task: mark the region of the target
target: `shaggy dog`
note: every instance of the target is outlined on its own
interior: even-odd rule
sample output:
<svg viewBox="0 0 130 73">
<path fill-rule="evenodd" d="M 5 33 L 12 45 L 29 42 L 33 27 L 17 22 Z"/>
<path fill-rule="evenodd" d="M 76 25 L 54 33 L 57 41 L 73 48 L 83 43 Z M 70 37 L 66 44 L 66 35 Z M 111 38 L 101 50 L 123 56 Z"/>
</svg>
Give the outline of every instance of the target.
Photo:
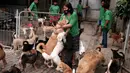
<svg viewBox="0 0 130 73">
<path fill-rule="evenodd" d="M 61 61 L 59 65 L 57 66 L 56 70 L 64 73 L 72 73 L 72 70 L 68 65 Z"/>
<path fill-rule="evenodd" d="M 5 68 L 5 66 L 7 63 L 5 57 L 6 55 L 3 48 L 2 44 L 0 44 L 0 60 L 2 60 L 4 65 L 3 68 Z"/>
<path fill-rule="evenodd" d="M 76 71 L 76 73 L 94 73 L 97 65 L 101 62 L 104 61 L 104 57 L 101 51 L 101 48 L 99 47 L 96 48 L 97 50 L 92 50 L 86 53 L 83 58 L 79 61 L 78 67 Z M 98 50 L 98 49 L 99 49 L 100 50 Z"/>
</svg>

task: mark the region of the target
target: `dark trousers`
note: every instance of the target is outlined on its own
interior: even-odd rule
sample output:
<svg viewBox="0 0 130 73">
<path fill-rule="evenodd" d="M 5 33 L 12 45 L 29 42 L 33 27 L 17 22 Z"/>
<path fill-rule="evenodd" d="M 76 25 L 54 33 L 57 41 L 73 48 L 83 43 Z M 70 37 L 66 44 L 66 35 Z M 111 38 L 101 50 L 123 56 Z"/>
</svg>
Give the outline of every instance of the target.
<svg viewBox="0 0 130 73">
<path fill-rule="evenodd" d="M 107 48 L 107 37 L 108 29 L 104 28 L 103 30 L 102 28 L 103 33 L 102 36 L 103 36 L 102 40 L 102 44 L 104 48 Z"/>
<path fill-rule="evenodd" d="M 78 35 L 74 37 L 71 36 L 71 34 L 68 34 L 66 38 L 67 41 L 65 45 L 64 52 L 64 59 L 63 59 L 66 64 L 72 68 L 73 66 L 74 65 L 78 66 L 76 65 L 79 65 L 74 63 L 76 63 L 74 59 L 74 62 L 72 62 L 73 59 L 76 51 L 79 51 L 79 35 Z"/>
</svg>

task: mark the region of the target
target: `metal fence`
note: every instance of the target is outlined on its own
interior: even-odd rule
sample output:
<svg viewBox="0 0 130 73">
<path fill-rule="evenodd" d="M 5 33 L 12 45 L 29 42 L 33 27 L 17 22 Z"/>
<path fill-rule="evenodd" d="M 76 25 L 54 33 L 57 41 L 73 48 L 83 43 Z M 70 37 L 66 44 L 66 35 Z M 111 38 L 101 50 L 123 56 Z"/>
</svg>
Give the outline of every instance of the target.
<svg viewBox="0 0 130 73">
<path fill-rule="evenodd" d="M 30 14 L 30 12 L 25 10 L 25 11 L 18 12 L 17 10 L 16 17 L 16 33 L 18 37 L 21 37 L 22 32 L 21 34 L 21 28 L 24 27 L 28 28 L 28 24 L 30 24 L 30 22 L 33 26 L 34 27 L 38 27 L 39 25 L 38 20 L 34 20 L 33 19 Z M 44 19 L 44 21 L 43 25 L 45 26 L 49 26 L 53 27 L 54 25 L 54 24 L 50 22 L 50 13 L 48 12 L 34 12 L 38 14 L 38 19 L 40 18 Z M 43 33 L 41 35 L 45 36 L 44 37 L 45 39 L 47 32 L 46 31 L 46 30 L 43 29 Z M 48 32 L 49 34 L 50 32 L 50 34 L 47 35 L 50 35 L 51 34 L 52 31 Z M 60 17 L 60 14 L 59 15 Z M 56 22 L 57 22 L 57 21 L 56 20 Z"/>
<path fill-rule="evenodd" d="M 16 23 L 15 16 L 15 15 L 8 12 L 7 12 L 0 10 L 0 42 L 6 45 L 11 45 L 12 41 L 12 35 L 15 30 L 15 23 L 16 25 L 15 21 Z"/>
<path fill-rule="evenodd" d="M 13 40 L 12 34 L 16 31 L 16 20 L 15 16 L 16 12 L 16 8 L 19 8 L 19 10 L 23 10 L 24 8 L 25 7 L 13 6 L 0 6 L 0 43 L 3 43 L 4 45 L 8 45 L 8 46 L 12 44 L 12 40 Z"/>
</svg>

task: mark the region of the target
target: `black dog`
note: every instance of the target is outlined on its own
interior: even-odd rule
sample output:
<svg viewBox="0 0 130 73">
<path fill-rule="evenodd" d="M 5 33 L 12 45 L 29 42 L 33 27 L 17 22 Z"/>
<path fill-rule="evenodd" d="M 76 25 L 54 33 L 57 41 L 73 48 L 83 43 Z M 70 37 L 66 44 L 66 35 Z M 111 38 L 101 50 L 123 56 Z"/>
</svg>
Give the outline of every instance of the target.
<svg viewBox="0 0 130 73">
<path fill-rule="evenodd" d="M 21 51 L 25 52 L 29 51 L 33 49 L 34 44 L 29 44 L 29 42 L 28 41 L 24 41 L 23 44 L 23 50 Z"/>
<path fill-rule="evenodd" d="M 21 63 L 23 68 L 23 72 L 26 67 L 27 62 L 28 63 L 33 65 L 32 66 L 36 69 L 35 63 L 37 59 L 37 53 L 34 53 L 30 54 L 23 54 L 21 58 Z"/>
<path fill-rule="evenodd" d="M 10 66 L 12 67 L 8 70 L 1 72 L 4 73 L 21 73 L 20 69 L 18 68 L 14 65 L 12 66 Z"/>
<path fill-rule="evenodd" d="M 111 50 L 113 54 L 113 58 L 111 59 L 112 61 L 111 65 L 109 65 L 111 66 L 107 68 L 110 68 L 106 70 L 109 71 L 111 73 L 117 73 L 120 69 L 125 60 L 125 56 L 123 52 L 119 52 L 118 54 L 118 50 L 112 50 L 111 48 Z M 120 56 L 120 54 L 121 54 L 121 55 Z"/>
</svg>

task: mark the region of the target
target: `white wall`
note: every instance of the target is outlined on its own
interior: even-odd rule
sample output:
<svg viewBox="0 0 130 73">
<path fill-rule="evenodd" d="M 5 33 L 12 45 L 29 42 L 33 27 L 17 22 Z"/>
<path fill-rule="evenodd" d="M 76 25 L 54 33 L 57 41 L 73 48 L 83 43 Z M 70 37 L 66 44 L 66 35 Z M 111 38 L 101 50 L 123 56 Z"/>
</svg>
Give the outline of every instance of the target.
<svg viewBox="0 0 130 73">
<path fill-rule="evenodd" d="M 97 21 L 98 18 L 100 5 L 100 0 L 88 0 L 88 6 L 89 4 L 90 8 L 88 12 L 86 17 L 88 18 L 86 19 L 96 19 Z M 78 4 L 79 0 L 70 0 L 68 1 L 72 4 L 73 8 L 76 8 L 77 4 Z M 87 3 L 87 0 L 82 0 L 82 3 L 83 7 L 85 8 Z M 83 18 L 85 18 L 86 12 L 86 10 L 84 9 L 83 12 Z"/>
</svg>

